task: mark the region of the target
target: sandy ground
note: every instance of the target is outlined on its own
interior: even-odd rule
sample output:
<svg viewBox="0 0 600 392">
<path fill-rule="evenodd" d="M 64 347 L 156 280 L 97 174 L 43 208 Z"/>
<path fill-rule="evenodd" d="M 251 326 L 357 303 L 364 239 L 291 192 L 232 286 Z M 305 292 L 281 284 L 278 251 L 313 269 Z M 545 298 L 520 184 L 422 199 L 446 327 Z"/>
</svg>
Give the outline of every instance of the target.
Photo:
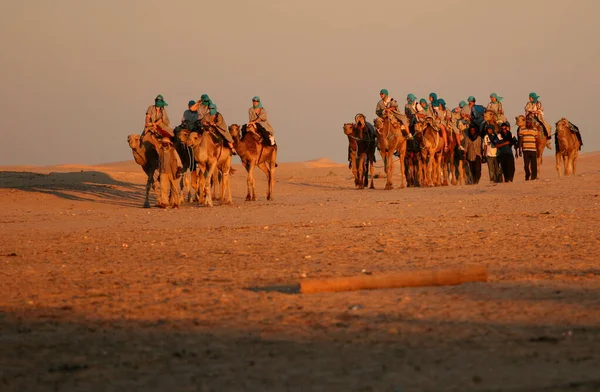
<svg viewBox="0 0 600 392">
<path fill-rule="evenodd" d="M 539 181 L 525 183 L 520 159 L 515 184 L 488 184 L 486 166 L 479 186 L 383 190 L 384 179 L 376 180 L 377 190 L 354 191 L 348 168 L 325 160 L 279 165 L 274 202 L 265 202 L 265 177 L 257 171 L 259 202 L 245 202 L 245 173 L 240 170 L 233 176 L 234 205 L 206 208 L 193 205 L 176 210 L 142 209 L 144 175 L 134 161 L 96 166 L 14 167 L 0 169 L 0 391 L 483 391 L 600 391 L 600 195 L 600 152 L 580 156 L 578 176 L 558 179 L 550 158 L 546 158 Z M 273 286 L 293 285 L 306 278 L 358 276 L 363 269 L 378 274 L 453 266 L 479 262 L 489 269 L 490 282 L 454 286 L 311 294 L 272 290 Z"/>
</svg>

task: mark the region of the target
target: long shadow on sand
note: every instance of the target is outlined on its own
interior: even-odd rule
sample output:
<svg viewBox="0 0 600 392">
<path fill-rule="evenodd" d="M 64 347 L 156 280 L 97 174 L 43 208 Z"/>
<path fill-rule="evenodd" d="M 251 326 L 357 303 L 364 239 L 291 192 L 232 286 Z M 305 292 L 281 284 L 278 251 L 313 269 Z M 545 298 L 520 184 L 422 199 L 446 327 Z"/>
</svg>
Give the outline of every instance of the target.
<svg viewBox="0 0 600 392">
<path fill-rule="evenodd" d="M 453 322 L 422 320 L 404 320 L 415 327 L 399 335 L 376 334 L 366 327 L 358 336 L 345 332 L 348 325 L 362 318 L 370 325 L 377 326 L 378 318 L 353 313 L 334 325 L 315 325 L 315 336 L 294 337 L 293 332 L 268 338 L 260 330 L 221 328 L 218 320 L 211 322 L 195 319 L 161 319 L 141 321 L 121 319 L 101 320 L 77 314 L 72 307 L 38 308 L 34 311 L 0 312 L 0 341 L 2 348 L 0 359 L 0 391 L 122 391 L 456 391 L 496 391 L 521 392 L 596 391 L 600 389 L 600 376 L 593 371 L 599 360 L 576 350 L 593 343 L 577 336 L 587 330 L 573 325 L 574 338 L 521 338 L 539 336 L 539 327 L 496 323 Z M 567 366 L 578 366 L 588 370 L 584 378 L 581 372 L 557 380 L 552 371 Z M 495 336 L 495 331 L 509 331 L 509 347 L 503 347 L 506 335 Z M 588 330 L 588 340 L 598 336 L 598 330 L 592 331 Z M 519 336 L 510 336 L 516 330 Z"/>
<path fill-rule="evenodd" d="M 53 195 L 57 197 L 73 201 L 83 201 L 132 207 L 137 206 L 142 206 L 145 192 L 145 186 L 116 180 L 106 173 L 97 171 L 83 171 L 62 173 L 54 172 L 47 174 L 28 172 L 22 172 L 0 171 L 0 189 L 16 189 L 29 192 L 34 192 Z"/>
</svg>

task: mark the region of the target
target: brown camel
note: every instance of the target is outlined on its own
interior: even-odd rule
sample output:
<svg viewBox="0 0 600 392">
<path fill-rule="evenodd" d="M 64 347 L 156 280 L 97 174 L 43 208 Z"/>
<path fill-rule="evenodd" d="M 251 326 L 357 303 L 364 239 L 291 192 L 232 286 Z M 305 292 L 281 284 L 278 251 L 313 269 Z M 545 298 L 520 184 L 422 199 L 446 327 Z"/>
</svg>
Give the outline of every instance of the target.
<svg viewBox="0 0 600 392">
<path fill-rule="evenodd" d="M 257 166 L 264 172 L 267 177 L 268 186 L 267 193 L 267 200 L 273 200 L 274 186 L 274 175 L 276 166 L 277 145 L 264 145 L 262 137 L 257 131 L 255 124 L 250 124 L 246 125 L 247 133 L 241 138 L 239 125 L 233 124 L 228 128 L 234 142 L 234 147 L 240 157 L 244 166 L 247 171 L 247 192 L 246 201 L 256 201 L 256 194 L 254 174 L 254 170 Z"/>
<path fill-rule="evenodd" d="M 576 174 L 576 161 L 578 157 L 578 152 L 581 144 L 577 137 L 577 135 L 571 131 L 567 118 L 563 118 L 556 123 L 556 151 L 555 155 L 556 159 L 556 168 L 559 178 L 561 175 L 561 160 L 564 167 L 564 175 L 567 176 Z"/>
<path fill-rule="evenodd" d="M 198 199 L 198 175 L 196 170 L 194 170 L 195 167 L 193 153 L 187 143 L 190 132 L 188 129 L 181 129 L 176 132 L 174 145 L 179 155 L 183 165 L 180 186 L 179 204 L 183 204 L 184 202 L 197 201 Z"/>
<path fill-rule="evenodd" d="M 399 156 L 401 181 L 400 186 L 401 189 L 405 187 L 405 161 L 407 141 L 407 136 L 403 135 L 405 131 L 408 136 L 408 124 L 402 124 L 389 116 L 384 119 L 378 117 L 375 121 L 375 126 L 377 133 L 377 148 L 379 149 L 383 162 L 387 178 L 384 189 L 387 190 L 393 189 L 393 185 L 392 181 L 393 175 L 393 170 L 394 154 L 397 150 Z"/>
<path fill-rule="evenodd" d="M 355 115 L 356 123 L 348 123 L 344 124 L 343 129 L 348 138 L 349 144 L 349 156 L 351 164 L 351 169 L 355 179 L 355 185 L 357 189 L 363 189 L 369 185 L 368 179 L 369 171 L 371 175 L 371 180 L 370 189 L 375 189 L 374 184 L 374 158 L 376 139 L 369 134 L 365 117 L 361 114 Z"/>
<path fill-rule="evenodd" d="M 456 185 L 459 183 L 464 184 L 464 173 L 462 169 L 462 160 L 458 160 L 458 168 L 455 162 L 455 156 L 457 151 L 458 141 L 454 132 L 449 132 L 448 139 L 448 147 L 447 151 L 443 152 L 442 163 L 443 179 L 442 186 L 448 186 L 450 180 L 451 185 Z M 457 179 L 457 171 L 459 176 Z"/>
<path fill-rule="evenodd" d="M 143 207 L 146 208 L 150 208 L 149 195 L 151 187 L 154 191 L 157 201 L 160 200 L 160 184 L 158 180 L 159 176 L 158 167 L 159 169 L 158 142 L 156 139 L 150 132 L 146 132 L 142 138 L 137 134 L 132 134 L 128 135 L 127 140 L 132 151 L 135 162 L 140 165 L 147 176 L 145 199 Z"/>
<path fill-rule="evenodd" d="M 536 150 L 537 166 L 538 178 L 541 172 L 541 167 L 543 160 L 543 152 L 547 145 L 547 141 L 544 136 L 544 132 L 541 124 L 535 121 L 532 121 L 534 128 L 538 131 L 538 136 L 536 140 Z M 515 118 L 516 120 L 516 124 L 519 130 L 526 127 L 526 118 L 524 115 L 520 115 Z"/>
<path fill-rule="evenodd" d="M 440 134 L 435 130 L 434 121 L 431 117 L 427 117 L 424 122 L 415 124 L 415 138 L 421 147 L 422 160 L 424 168 L 423 186 L 437 186 L 441 185 L 441 163 L 445 146 L 444 141 Z"/>
<path fill-rule="evenodd" d="M 191 132 L 187 141 L 188 146 L 192 147 L 194 152 L 194 156 L 199 172 L 199 190 L 201 194 L 200 202 L 206 206 L 213 206 L 212 193 L 210 188 L 211 182 L 210 180 L 219 168 L 222 170 L 221 194 L 220 204 L 231 204 L 232 200 L 229 177 L 231 165 L 231 150 L 225 146 L 222 138 L 217 130 L 207 127 L 201 135 L 196 132 Z"/>
</svg>

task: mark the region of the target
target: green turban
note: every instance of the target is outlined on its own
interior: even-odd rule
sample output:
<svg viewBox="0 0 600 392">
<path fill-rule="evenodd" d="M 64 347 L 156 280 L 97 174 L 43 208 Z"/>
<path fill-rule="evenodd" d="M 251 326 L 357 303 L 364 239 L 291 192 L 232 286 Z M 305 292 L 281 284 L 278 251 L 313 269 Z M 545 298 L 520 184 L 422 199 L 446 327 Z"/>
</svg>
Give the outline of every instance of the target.
<svg viewBox="0 0 600 392">
<path fill-rule="evenodd" d="M 411 93 L 407 95 L 407 98 L 411 104 L 416 100 L 417 100 L 417 97 L 413 94 Z"/>
<path fill-rule="evenodd" d="M 380 94 L 384 94 L 386 96 L 390 95 L 389 94 L 387 89 L 381 89 L 380 92 Z"/>
<path fill-rule="evenodd" d="M 169 105 L 164 101 L 164 100 L 163 96 L 160 94 L 156 96 L 155 101 L 155 106 L 158 107 L 165 107 Z"/>
<path fill-rule="evenodd" d="M 468 98 L 468 102 L 474 102 L 476 101 L 474 96 L 469 96 Z"/>
<path fill-rule="evenodd" d="M 493 93 L 489 96 L 495 98 L 498 102 L 502 101 L 503 97 L 499 97 L 496 93 Z"/>
<path fill-rule="evenodd" d="M 464 101 L 460 101 L 459 103 L 459 107 L 462 108 L 466 106 L 466 102 Z"/>
<path fill-rule="evenodd" d="M 539 96 L 534 92 L 532 92 L 529 94 L 529 98 L 532 98 L 534 102 L 537 102 L 540 97 L 541 96 Z"/>
</svg>

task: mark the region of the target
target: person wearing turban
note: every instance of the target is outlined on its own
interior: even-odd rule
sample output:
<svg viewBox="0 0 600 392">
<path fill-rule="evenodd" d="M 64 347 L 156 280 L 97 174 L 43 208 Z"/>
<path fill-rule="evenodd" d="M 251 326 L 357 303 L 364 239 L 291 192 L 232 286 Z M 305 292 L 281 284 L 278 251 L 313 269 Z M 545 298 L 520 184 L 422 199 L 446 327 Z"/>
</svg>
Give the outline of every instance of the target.
<svg viewBox="0 0 600 392">
<path fill-rule="evenodd" d="M 550 138 L 551 140 L 551 127 L 546 121 L 544 117 L 543 106 L 539 100 L 540 96 L 539 96 L 534 92 L 529 93 L 529 100 L 525 107 L 525 113 L 526 117 L 530 117 L 534 119 L 543 128 L 543 132 L 546 138 L 547 142 L 547 148 L 551 150 Z"/>
<path fill-rule="evenodd" d="M 506 121 L 506 119 L 501 102 L 503 98 L 498 96 L 496 93 L 492 93 L 491 95 L 490 93 L 490 101 L 487 106 L 486 110 L 494 112 L 497 116 L 497 120 L 498 124 L 501 124 Z"/>
</svg>

